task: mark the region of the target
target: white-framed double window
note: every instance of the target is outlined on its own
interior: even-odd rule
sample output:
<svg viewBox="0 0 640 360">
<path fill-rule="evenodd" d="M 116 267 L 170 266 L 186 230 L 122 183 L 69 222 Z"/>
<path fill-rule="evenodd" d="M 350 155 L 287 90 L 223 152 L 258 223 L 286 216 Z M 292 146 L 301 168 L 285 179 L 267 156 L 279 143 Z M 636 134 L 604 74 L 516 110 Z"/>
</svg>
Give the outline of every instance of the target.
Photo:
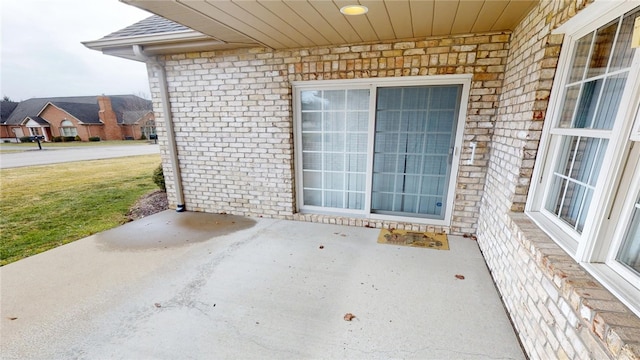
<svg viewBox="0 0 640 360">
<path fill-rule="evenodd" d="M 638 118 L 640 99 L 640 51 L 631 46 L 634 24 L 640 13 L 637 3 L 600 1 L 581 12 L 565 27 L 566 33 L 533 177 L 527 212 L 556 242 L 615 293 L 640 315 L 640 189 Z"/>
<path fill-rule="evenodd" d="M 77 136 L 78 134 L 77 129 L 74 125 L 70 120 L 63 120 L 61 123 L 60 128 L 60 132 L 61 136 Z"/>
<path fill-rule="evenodd" d="M 449 225 L 452 212 L 453 197 L 466 111 L 460 109 L 466 109 L 471 78 L 467 75 L 419 77 L 400 79 L 371 79 L 297 82 L 293 84 L 295 123 L 296 175 L 298 210 L 302 212 L 330 213 L 373 218 L 406 219 L 437 225 Z"/>
</svg>

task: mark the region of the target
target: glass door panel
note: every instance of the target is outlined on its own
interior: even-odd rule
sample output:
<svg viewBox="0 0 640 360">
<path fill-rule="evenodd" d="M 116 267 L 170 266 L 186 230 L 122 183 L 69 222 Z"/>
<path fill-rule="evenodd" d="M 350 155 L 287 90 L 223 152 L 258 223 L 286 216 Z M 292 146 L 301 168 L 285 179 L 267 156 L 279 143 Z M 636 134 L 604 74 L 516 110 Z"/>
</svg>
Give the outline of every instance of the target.
<svg viewBox="0 0 640 360">
<path fill-rule="evenodd" d="M 378 89 L 377 96 L 372 188 L 372 212 L 399 215 L 444 219 L 446 208 L 451 170 L 451 150 L 454 145 L 461 90 L 461 85 L 447 86 L 392 87 Z"/>
<path fill-rule="evenodd" d="M 343 209 L 364 210 L 365 198 L 367 155 L 368 148 L 369 96 L 369 89 L 355 89 L 351 90 L 313 90 L 301 92 L 302 173 L 303 179 L 303 201 L 304 205 Z"/>
<path fill-rule="evenodd" d="M 627 231 L 622 244 L 617 255 L 616 260 L 640 276 L 640 197 L 636 202 L 630 224 Z"/>
</svg>

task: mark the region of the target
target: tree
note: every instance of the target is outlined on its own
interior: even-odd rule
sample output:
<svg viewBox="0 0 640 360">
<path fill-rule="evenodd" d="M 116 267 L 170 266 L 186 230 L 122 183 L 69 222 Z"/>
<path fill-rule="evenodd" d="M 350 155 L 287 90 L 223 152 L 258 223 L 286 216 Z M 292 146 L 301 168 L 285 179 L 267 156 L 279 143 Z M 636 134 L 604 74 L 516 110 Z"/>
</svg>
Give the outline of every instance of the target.
<svg viewBox="0 0 640 360">
<path fill-rule="evenodd" d="M 2 100 L 0 100 L 2 102 L 12 102 L 12 101 L 9 97 L 5 95 L 6 96 L 3 96 Z"/>
</svg>

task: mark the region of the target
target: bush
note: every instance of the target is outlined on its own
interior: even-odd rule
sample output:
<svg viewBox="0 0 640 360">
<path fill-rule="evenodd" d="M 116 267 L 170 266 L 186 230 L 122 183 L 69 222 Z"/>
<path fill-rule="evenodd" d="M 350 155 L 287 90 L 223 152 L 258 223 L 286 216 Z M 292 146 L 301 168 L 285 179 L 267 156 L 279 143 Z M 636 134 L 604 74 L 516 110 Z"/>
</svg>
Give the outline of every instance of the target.
<svg viewBox="0 0 640 360">
<path fill-rule="evenodd" d="M 147 139 L 145 135 L 146 134 L 142 134 L 139 139 L 140 140 L 146 140 Z"/>
<path fill-rule="evenodd" d="M 90 137 L 87 139 L 91 142 L 97 142 L 101 140 L 99 136 L 92 136 L 94 137 Z"/>
<path fill-rule="evenodd" d="M 75 137 L 73 136 L 64 136 L 63 138 L 62 136 L 62 141 L 65 142 L 71 142 L 75 141 Z"/>
<path fill-rule="evenodd" d="M 19 138 L 20 142 L 23 143 L 32 142 L 31 137 L 29 136 L 24 136 Z"/>
<path fill-rule="evenodd" d="M 166 191 L 165 180 L 163 173 L 162 163 L 154 170 L 153 175 L 153 181 L 162 191 Z"/>
<path fill-rule="evenodd" d="M 76 141 L 82 141 L 81 137 L 78 135 L 76 135 L 74 139 Z"/>
<path fill-rule="evenodd" d="M 55 136 L 52 138 L 52 142 L 62 142 L 63 140 L 61 136 Z"/>
</svg>

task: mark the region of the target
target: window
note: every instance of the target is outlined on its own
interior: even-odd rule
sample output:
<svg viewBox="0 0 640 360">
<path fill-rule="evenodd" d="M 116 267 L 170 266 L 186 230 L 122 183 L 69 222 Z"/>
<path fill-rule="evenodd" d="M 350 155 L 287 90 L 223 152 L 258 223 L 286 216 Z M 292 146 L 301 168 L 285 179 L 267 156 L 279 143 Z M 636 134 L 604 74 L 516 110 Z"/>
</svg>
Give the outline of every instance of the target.
<svg viewBox="0 0 640 360">
<path fill-rule="evenodd" d="M 60 132 L 61 136 L 72 136 L 74 137 L 78 135 L 76 127 L 75 127 L 71 121 L 67 120 L 63 120 L 61 123 Z"/>
<path fill-rule="evenodd" d="M 327 212 L 375 218 L 412 218 L 439 225 L 448 225 L 452 211 L 453 191 L 459 154 L 453 149 L 460 146 L 465 114 L 460 114 L 460 107 L 465 106 L 471 77 L 465 75 L 411 79 L 407 80 L 389 79 L 298 82 L 294 84 L 296 124 L 297 191 L 298 207 L 302 212 Z"/>
<path fill-rule="evenodd" d="M 622 244 L 616 254 L 615 260 L 619 263 L 624 266 L 637 275 L 640 275 L 640 194 L 634 198 L 636 199 L 631 208 L 631 214 L 629 224 L 625 231 Z"/>
<path fill-rule="evenodd" d="M 153 134 L 154 137 L 156 134 L 156 130 L 155 121 L 153 120 L 147 120 L 142 127 L 142 134 L 146 137 L 144 138 L 151 139 Z"/>
<path fill-rule="evenodd" d="M 566 36 L 553 91 L 534 177 L 538 182 L 533 185 L 527 209 L 529 215 L 565 249 L 640 314 L 640 206 L 639 137 L 635 136 L 640 98 L 640 52 L 630 46 L 635 18 L 640 17 L 640 7 L 632 8 L 632 4 L 610 3 L 614 8 L 599 17 L 599 22 L 592 22 Z"/>
</svg>

